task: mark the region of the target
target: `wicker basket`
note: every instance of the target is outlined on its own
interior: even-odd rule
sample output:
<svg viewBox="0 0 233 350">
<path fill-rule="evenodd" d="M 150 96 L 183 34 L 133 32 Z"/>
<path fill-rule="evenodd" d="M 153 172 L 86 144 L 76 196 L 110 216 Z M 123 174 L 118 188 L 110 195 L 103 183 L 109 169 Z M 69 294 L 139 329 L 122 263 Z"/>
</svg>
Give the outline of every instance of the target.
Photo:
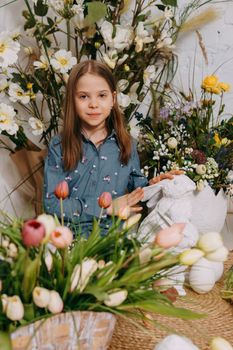
<svg viewBox="0 0 233 350">
<path fill-rule="evenodd" d="M 223 279 L 215 285 L 213 290 L 209 293 L 200 295 L 188 289 L 187 290 L 187 296 L 182 298 L 176 302 L 176 305 L 198 312 L 205 313 L 207 317 L 196 320 L 183 320 L 176 318 L 163 316 L 154 314 L 150 314 L 153 319 L 159 323 L 157 327 L 148 326 L 147 332 L 145 332 L 126 320 L 122 319 L 118 319 L 114 332 L 109 350 L 152 350 L 167 334 L 175 333 L 186 336 L 192 340 L 194 344 L 202 350 L 209 350 L 209 342 L 211 337 L 218 336 L 223 337 L 233 345 L 233 305 L 222 299 L 220 295 L 220 291 L 223 286 Z M 231 253 L 225 267 L 226 271 L 233 263 L 233 253 Z"/>
<path fill-rule="evenodd" d="M 12 344 L 13 350 L 103 350 L 107 349 L 110 343 L 116 320 L 114 314 L 102 312 L 75 311 L 56 315 L 45 320 L 39 321 L 24 327 L 20 328 L 11 334 Z"/>
</svg>

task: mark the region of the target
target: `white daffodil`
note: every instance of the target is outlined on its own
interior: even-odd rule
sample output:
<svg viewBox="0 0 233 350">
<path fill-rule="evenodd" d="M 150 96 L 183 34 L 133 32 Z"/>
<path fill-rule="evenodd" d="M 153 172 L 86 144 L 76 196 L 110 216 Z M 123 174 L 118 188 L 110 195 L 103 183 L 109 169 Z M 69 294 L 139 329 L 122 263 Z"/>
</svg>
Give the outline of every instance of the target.
<svg viewBox="0 0 233 350">
<path fill-rule="evenodd" d="M 207 232 L 209 233 L 202 234 L 197 243 L 198 248 L 199 248 L 205 252 L 207 252 L 207 253 L 215 250 L 223 246 L 223 241 L 221 235 L 217 232 Z"/>
<path fill-rule="evenodd" d="M 33 64 L 35 68 L 35 69 L 39 69 L 48 70 L 49 66 L 49 63 L 48 58 L 42 55 L 41 54 L 40 59 L 39 61 L 34 61 Z"/>
<path fill-rule="evenodd" d="M 141 102 L 138 100 L 138 96 L 137 92 L 136 92 L 140 84 L 141 83 L 138 82 L 134 83 L 130 88 L 130 92 L 129 90 L 128 96 L 130 97 L 131 103 L 135 104 L 139 104 Z"/>
<path fill-rule="evenodd" d="M 110 49 L 115 49 L 120 52 L 124 50 L 124 49 L 128 49 L 133 39 L 133 29 L 131 26 L 127 26 L 115 25 L 115 27 L 109 22 L 108 21 L 104 21 L 101 25 L 100 30 L 100 32 L 102 36 L 107 47 L 112 48 Z M 115 29 L 115 35 L 113 38 L 113 32 Z"/>
<path fill-rule="evenodd" d="M 19 128 L 18 124 L 16 123 L 15 118 L 16 113 L 12 107 L 4 103 L 0 103 L 0 134 L 2 131 L 6 131 L 8 134 L 12 135 L 16 134 Z"/>
<path fill-rule="evenodd" d="M 223 338 L 221 337 L 216 337 L 212 339 L 210 345 L 211 350 L 233 350 L 233 348 L 229 342 Z"/>
<path fill-rule="evenodd" d="M 30 117 L 28 121 L 29 124 L 32 129 L 32 134 L 35 135 L 41 135 L 43 133 L 44 127 L 43 123 L 37 118 L 34 117 Z"/>
<path fill-rule="evenodd" d="M 126 79 L 122 79 L 118 81 L 117 86 L 117 91 L 118 89 L 121 93 L 122 92 L 127 89 L 128 85 L 129 85 L 129 81 Z"/>
<path fill-rule="evenodd" d="M 61 297 L 57 291 L 53 290 L 51 291 L 50 292 L 50 297 L 48 305 L 48 310 L 52 313 L 54 314 L 59 313 L 63 310 L 63 305 L 64 307 L 63 301 Z"/>
<path fill-rule="evenodd" d="M 71 9 L 71 10 L 75 15 L 75 17 L 73 19 L 74 22 L 76 27 L 79 29 L 82 29 L 84 26 L 84 11 L 83 0 L 79 0 L 78 4 L 73 5 Z"/>
<path fill-rule="evenodd" d="M 104 304 L 110 307 L 114 307 L 118 306 L 124 302 L 127 298 L 128 294 L 127 290 L 118 290 L 116 291 L 109 294 L 108 293 L 108 297 L 104 300 Z"/>
<path fill-rule="evenodd" d="M 190 266 L 197 262 L 198 260 L 204 256 L 204 252 L 202 250 L 194 248 L 186 250 L 185 251 L 181 253 L 180 258 L 180 264 Z"/>
<path fill-rule="evenodd" d="M 108 66 L 112 69 L 114 69 L 117 63 L 118 58 L 117 51 L 115 50 L 111 50 L 107 51 L 107 52 L 103 54 L 103 59 Z"/>
<path fill-rule="evenodd" d="M 14 321 L 18 321 L 22 319 L 24 315 L 24 307 L 20 298 L 16 295 L 7 298 L 6 315 L 10 320 Z"/>
<path fill-rule="evenodd" d="M 118 93 L 117 94 L 117 99 L 118 103 L 123 109 L 129 106 L 131 102 L 131 100 L 129 96 L 128 95 L 121 92 L 120 92 Z"/>
<path fill-rule="evenodd" d="M 136 36 L 134 40 L 136 44 L 135 50 L 137 53 L 142 51 L 144 43 L 145 44 L 150 43 L 154 41 L 154 40 L 153 36 L 149 35 L 149 32 L 146 30 L 145 30 L 143 22 L 139 22 L 136 28 Z"/>
<path fill-rule="evenodd" d="M 77 62 L 77 61 L 76 57 L 72 56 L 72 52 L 71 51 L 67 51 L 63 49 L 61 49 L 54 54 L 54 58 L 51 58 L 51 64 L 55 70 L 63 74 L 68 72 Z"/>
<path fill-rule="evenodd" d="M 5 77 L 1 77 L 3 78 L 0 78 L 0 97 L 4 97 L 5 95 L 5 91 L 9 84 L 8 83 L 7 79 Z"/>
<path fill-rule="evenodd" d="M 171 49 L 175 47 L 176 46 L 172 44 L 172 38 L 171 38 L 166 30 L 163 30 L 161 33 L 160 38 L 158 40 L 156 45 L 158 49 L 160 49 L 164 47 L 169 48 Z"/>
<path fill-rule="evenodd" d="M 9 99 L 13 102 L 20 102 L 23 104 L 28 104 L 30 101 L 30 91 L 25 92 L 19 85 L 15 83 L 11 83 L 9 87 Z"/>
<path fill-rule="evenodd" d="M 143 77 L 143 78 L 145 86 L 149 87 L 150 84 L 154 81 L 156 77 L 156 72 L 155 67 L 154 65 L 150 65 L 144 70 Z"/>
<path fill-rule="evenodd" d="M 93 259 L 84 259 L 81 264 L 77 264 L 74 268 L 71 278 L 71 285 L 70 290 L 71 292 L 77 289 L 81 292 L 84 290 L 92 274 L 96 271 L 98 267 L 98 263 Z"/>
<path fill-rule="evenodd" d="M 16 62 L 18 58 L 18 53 L 20 49 L 20 44 L 12 39 L 10 33 L 6 32 L 2 32 L 1 34 L 0 32 L 0 66 L 1 68 L 5 68 L 12 64 L 17 63 Z"/>
<path fill-rule="evenodd" d="M 50 291 L 48 289 L 41 287 L 37 287 L 39 286 L 35 287 L 32 294 L 34 304 L 41 308 L 45 308 L 49 306 L 48 305 L 50 300 Z"/>
<path fill-rule="evenodd" d="M 125 62 L 125 60 L 130 56 L 128 54 L 124 54 L 121 58 L 119 58 L 117 62 L 117 66 L 118 66 Z"/>
</svg>

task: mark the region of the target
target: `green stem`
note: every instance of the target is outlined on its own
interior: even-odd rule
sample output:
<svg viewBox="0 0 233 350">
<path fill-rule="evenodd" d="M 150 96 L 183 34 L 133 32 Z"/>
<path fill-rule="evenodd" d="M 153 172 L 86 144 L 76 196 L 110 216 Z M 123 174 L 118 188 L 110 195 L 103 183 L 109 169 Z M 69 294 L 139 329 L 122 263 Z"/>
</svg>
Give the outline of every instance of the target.
<svg viewBox="0 0 233 350">
<path fill-rule="evenodd" d="M 103 208 L 101 207 L 100 215 L 99 216 L 98 220 L 98 224 L 99 226 L 103 213 Z"/>
<path fill-rule="evenodd" d="M 66 20 L 67 34 L 67 50 L 70 51 L 70 45 L 71 47 L 70 42 L 70 21 L 68 20 Z"/>
<path fill-rule="evenodd" d="M 60 198 L 60 204 L 61 218 L 61 222 L 62 226 L 64 226 L 64 222 L 63 207 L 63 200 L 64 199 Z"/>
</svg>

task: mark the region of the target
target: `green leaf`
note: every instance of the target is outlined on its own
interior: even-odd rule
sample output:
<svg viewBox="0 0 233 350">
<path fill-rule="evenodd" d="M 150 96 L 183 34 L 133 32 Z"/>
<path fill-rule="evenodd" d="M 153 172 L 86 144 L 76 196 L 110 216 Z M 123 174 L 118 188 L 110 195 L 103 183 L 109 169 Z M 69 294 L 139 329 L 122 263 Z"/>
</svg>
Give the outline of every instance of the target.
<svg viewBox="0 0 233 350">
<path fill-rule="evenodd" d="M 1 331 L 0 332 L 0 349 L 3 350 L 12 350 L 12 349 L 9 333 Z"/>
<path fill-rule="evenodd" d="M 45 4 L 43 0 L 37 0 L 37 2 L 38 3 L 34 4 L 34 8 L 35 14 L 42 17 L 46 15 L 48 11 L 48 5 Z"/>
<path fill-rule="evenodd" d="M 177 7 L 177 0 L 161 0 L 161 1 L 164 5 L 169 6 Z"/>
<path fill-rule="evenodd" d="M 27 258 L 25 265 L 25 271 L 23 280 L 22 284 L 23 294 L 25 298 L 25 301 L 28 302 L 30 298 L 32 292 L 35 286 L 40 262 L 39 255 L 38 255 L 35 260 L 31 260 L 30 258 Z"/>
<path fill-rule="evenodd" d="M 131 304 L 124 304 L 117 307 L 117 309 L 124 310 L 126 310 L 134 308 L 138 308 L 142 310 L 157 313 L 162 315 L 166 315 L 170 316 L 177 317 L 184 319 L 197 319 L 201 318 L 206 317 L 206 314 L 202 314 L 189 310 L 183 308 L 175 307 L 170 304 L 167 304 L 155 301 L 141 301 Z"/>
<path fill-rule="evenodd" d="M 101 19 L 106 16 L 107 12 L 107 7 L 104 3 L 97 1 L 94 1 L 87 3 L 88 11 L 88 15 L 86 16 L 84 21 L 85 25 L 86 26 L 90 26 L 92 25 Z"/>
</svg>

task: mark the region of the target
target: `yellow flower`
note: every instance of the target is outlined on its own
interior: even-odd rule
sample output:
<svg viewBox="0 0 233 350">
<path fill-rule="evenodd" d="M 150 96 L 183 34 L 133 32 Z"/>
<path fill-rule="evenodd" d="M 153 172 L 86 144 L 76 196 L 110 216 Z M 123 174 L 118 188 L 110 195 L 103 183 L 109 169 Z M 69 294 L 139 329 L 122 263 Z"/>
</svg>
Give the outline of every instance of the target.
<svg viewBox="0 0 233 350">
<path fill-rule="evenodd" d="M 207 76 L 203 79 L 201 87 L 205 90 L 210 92 L 212 91 L 208 91 L 211 89 L 217 86 L 218 82 L 218 78 L 214 75 L 209 75 L 211 76 Z"/>
<path fill-rule="evenodd" d="M 225 92 L 229 91 L 231 87 L 230 84 L 222 82 L 218 83 L 218 88 L 222 90 L 221 91 Z"/>
<path fill-rule="evenodd" d="M 214 139 L 216 144 L 216 146 L 220 146 L 221 145 L 221 141 L 218 134 L 219 133 L 215 133 L 214 135 Z"/>
</svg>

